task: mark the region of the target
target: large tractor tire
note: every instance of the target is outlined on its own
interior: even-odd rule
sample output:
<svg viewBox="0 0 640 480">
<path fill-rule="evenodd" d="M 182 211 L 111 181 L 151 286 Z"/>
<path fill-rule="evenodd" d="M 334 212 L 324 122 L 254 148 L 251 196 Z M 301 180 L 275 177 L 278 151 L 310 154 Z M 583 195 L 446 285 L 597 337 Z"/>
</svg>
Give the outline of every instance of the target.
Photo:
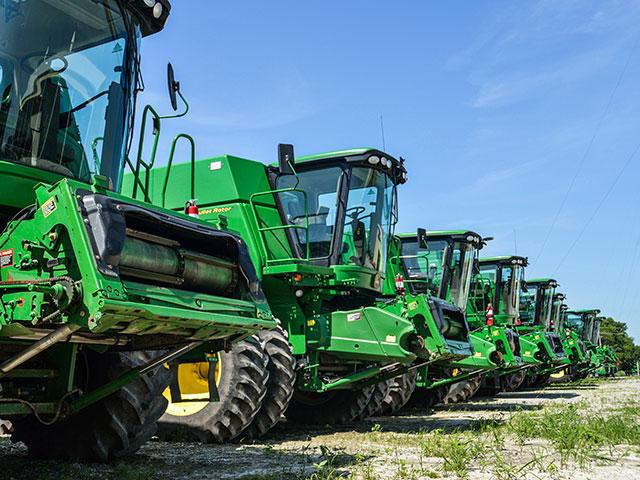
<svg viewBox="0 0 640 480">
<path fill-rule="evenodd" d="M 385 380 L 374 385 L 370 398 L 364 410 L 358 419 L 365 419 L 374 416 L 380 415 L 384 399 L 389 394 L 391 387 L 391 380 Z"/>
<path fill-rule="evenodd" d="M 266 394 L 258 411 L 250 425 L 244 430 L 239 438 L 243 440 L 252 441 L 264 435 L 279 422 L 287 409 L 295 389 L 296 376 L 295 367 L 295 362 L 286 333 L 279 325 L 275 330 L 263 330 L 257 334 L 268 357 L 267 369 L 269 374 Z"/>
<path fill-rule="evenodd" d="M 378 412 L 379 415 L 391 415 L 396 413 L 402 409 L 409 401 L 416 388 L 416 377 L 417 375 L 415 370 L 411 370 L 406 373 L 392 379 L 389 391 L 385 397 Z"/>
<path fill-rule="evenodd" d="M 526 370 L 522 370 L 515 373 L 508 375 L 502 376 L 500 380 L 501 382 L 501 391 L 506 392 L 514 392 L 518 390 L 521 386 L 525 380 L 526 376 Z"/>
<path fill-rule="evenodd" d="M 550 378 L 550 374 L 545 374 L 543 375 L 537 375 L 531 386 L 539 388 L 543 387 L 548 384 Z"/>
<path fill-rule="evenodd" d="M 29 455 L 37 458 L 84 462 L 106 462 L 132 454 L 156 433 L 158 420 L 165 410 L 167 402 L 162 393 L 170 382 L 169 370 L 159 367 L 125 386 L 111 395 L 87 407 L 69 418 L 50 425 L 44 425 L 32 417 L 12 419 L 13 430 L 12 441 L 22 442 L 27 446 Z M 118 353 L 98 354 L 88 349 L 80 353 L 86 357 L 86 362 L 79 362 L 78 373 L 82 380 L 78 383 L 84 392 L 89 392 L 131 369 L 145 364 L 151 357 L 144 353 Z"/>
<path fill-rule="evenodd" d="M 441 403 L 448 404 L 460 403 L 470 400 L 478 391 L 482 382 L 482 377 L 477 376 L 456 383 L 450 386 L 448 391 Z"/>
<path fill-rule="evenodd" d="M 269 375 L 267 368 L 268 357 L 256 335 L 235 344 L 229 352 L 219 352 L 217 362 L 206 362 L 180 364 L 176 372 L 182 398 L 187 401 L 176 403 L 171 402 L 159 423 L 159 434 L 161 438 L 186 440 L 191 439 L 207 443 L 226 443 L 238 437 L 252 422 L 259 410 L 266 394 Z M 209 367 L 213 363 L 215 369 L 214 376 L 220 400 L 213 402 L 209 401 Z M 164 396 L 171 398 L 168 388 Z"/>
<path fill-rule="evenodd" d="M 442 402 L 448 391 L 448 387 L 438 387 L 429 389 L 423 388 L 415 388 L 414 392 L 409 403 L 413 408 L 424 408 L 429 409 Z"/>
<path fill-rule="evenodd" d="M 305 392 L 299 390 L 295 391 L 285 415 L 289 421 L 299 424 L 328 425 L 340 425 L 352 423 L 362 416 L 371 398 L 374 387 L 367 387 L 363 389 L 349 390 L 336 390 L 323 393 Z"/>
</svg>

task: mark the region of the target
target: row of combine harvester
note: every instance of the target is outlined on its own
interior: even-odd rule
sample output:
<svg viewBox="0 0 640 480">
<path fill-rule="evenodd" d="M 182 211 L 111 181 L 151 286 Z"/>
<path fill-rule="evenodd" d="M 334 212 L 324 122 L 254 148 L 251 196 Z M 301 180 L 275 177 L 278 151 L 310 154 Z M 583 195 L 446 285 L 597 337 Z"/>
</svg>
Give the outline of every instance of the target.
<svg viewBox="0 0 640 480">
<path fill-rule="evenodd" d="M 394 413 L 410 402 L 419 407 L 466 400 L 478 392 L 489 394 L 545 383 L 560 370 L 572 378 L 614 374 L 615 356 L 599 343 L 597 311 L 568 311 L 553 279 L 524 280 L 525 257 L 477 258 L 487 239 L 467 230 L 394 234 L 398 213 L 396 190 L 408 180 L 404 161 L 376 149 L 362 148 L 296 158 L 291 145 L 280 145 L 274 165 L 229 155 L 196 161 L 196 141 L 186 133 L 175 136 L 162 163 L 157 159 L 163 123 L 185 115 L 189 107 L 168 67 L 169 94 L 174 113 L 162 116 L 151 106 L 136 110 L 136 94 L 141 90 L 140 39 L 163 30 L 172 6 L 166 0 L 30 0 L 0 2 L 0 251 L 0 415 L 16 442 L 23 442 L 34 457 L 106 462 L 132 453 L 158 431 L 165 439 L 180 433 L 205 442 L 249 441 L 261 437 L 285 417 L 291 423 L 346 424 L 374 415 Z M 191 162 L 173 164 L 176 150 L 189 146 Z M 131 149 L 136 111 L 142 119 L 136 152 Z"/>
</svg>

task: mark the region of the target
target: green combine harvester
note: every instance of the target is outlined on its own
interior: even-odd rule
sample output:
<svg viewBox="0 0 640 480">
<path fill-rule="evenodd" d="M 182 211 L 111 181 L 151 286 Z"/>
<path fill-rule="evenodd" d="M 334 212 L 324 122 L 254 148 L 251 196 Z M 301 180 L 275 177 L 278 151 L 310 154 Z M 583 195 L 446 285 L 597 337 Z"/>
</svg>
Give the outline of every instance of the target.
<svg viewBox="0 0 640 480">
<path fill-rule="evenodd" d="M 486 374 L 483 380 L 482 394 L 494 394 L 501 391 L 514 391 L 520 387 L 526 376 L 526 369 L 539 363 L 533 355 L 524 357 L 521 354 L 521 344 L 519 335 L 516 330 L 519 324 L 520 295 L 522 290 L 524 270 L 528 263 L 527 258 L 515 255 L 480 259 L 477 272 L 473 279 L 471 293 L 467 307 L 467 319 L 473 331 L 472 335 L 478 337 L 494 347 L 495 362 L 500 368 Z"/>
<path fill-rule="evenodd" d="M 411 308 L 402 294 L 383 299 L 388 248 L 396 219 L 396 189 L 408 178 L 402 162 L 379 150 L 367 148 L 333 152 L 294 159 L 293 146 L 280 145 L 277 165 L 267 166 L 259 162 L 228 155 L 156 169 L 149 178 L 150 193 L 153 203 L 177 210 L 185 208 L 184 196 L 196 198 L 200 218 L 213 225 L 242 236 L 256 266 L 269 306 L 280 323 L 277 336 L 262 337 L 270 356 L 270 381 L 259 413 L 251 423 L 240 418 L 232 434 L 219 435 L 211 416 L 201 413 L 216 406 L 209 399 L 206 383 L 197 379 L 207 377 L 208 365 L 183 366 L 179 384 L 182 395 L 194 400 L 190 408 L 179 411 L 171 403 L 163 420 L 163 427 L 168 433 L 180 431 L 206 441 L 225 441 L 234 438 L 256 438 L 275 425 L 283 413 L 291 421 L 302 423 L 337 424 L 349 422 L 378 411 L 399 375 L 406 391 L 411 389 L 411 373 L 406 371 L 417 358 L 428 360 L 430 354 L 425 344 L 426 337 L 418 332 L 408 313 Z M 245 400 L 234 388 L 220 394 L 221 399 L 241 406 Z M 222 357 L 217 366 L 220 378 L 224 379 L 227 362 Z M 195 213 L 195 201 L 187 207 Z"/>
<path fill-rule="evenodd" d="M 570 328 L 567 320 L 569 313 L 569 308 L 563 301 L 567 298 L 563 296 L 562 303 L 559 312 L 558 321 L 554 323 L 554 329 L 561 337 L 568 363 L 567 367 L 556 373 L 552 374 L 555 380 L 559 380 L 566 376 L 570 380 L 578 378 L 583 370 L 588 368 L 589 360 L 586 347 L 580 336 L 574 329 Z"/>
<path fill-rule="evenodd" d="M 431 354 L 429 363 L 417 368 L 417 387 L 413 399 L 416 406 L 430 406 L 439 402 L 452 403 L 466 400 L 476 392 L 483 372 L 497 368 L 501 363 L 495 347 L 488 340 L 478 337 L 471 337 L 466 318 L 466 309 L 473 272 L 479 249 L 483 246 L 482 237 L 474 232 L 465 230 L 426 232 L 420 228 L 417 233 L 398 234 L 391 246 L 386 291 L 390 295 L 394 293 L 394 281 L 400 280 L 407 286 L 405 296 L 409 306 L 409 314 L 421 332 L 426 326 L 425 345 Z"/>
<path fill-rule="evenodd" d="M 601 363 L 601 359 L 596 354 L 598 345 L 592 341 L 594 331 L 599 335 L 599 329 L 597 317 L 600 312 L 600 309 L 583 309 L 581 310 L 567 310 L 565 314 L 564 321 L 565 334 L 568 341 L 572 341 L 579 347 L 582 352 L 582 362 L 574 367 L 571 373 L 571 380 L 577 380 L 582 379 L 594 373 L 596 369 L 600 367 Z"/>
<path fill-rule="evenodd" d="M 597 316 L 595 320 L 591 336 L 591 341 L 595 346 L 595 352 L 592 356 L 592 362 L 594 369 L 594 375 L 597 376 L 611 377 L 615 376 L 619 368 L 619 359 L 615 351 L 611 346 L 603 344 L 600 334 L 600 327 L 602 323 L 607 317 Z"/>
<path fill-rule="evenodd" d="M 63 0 L 1 1 L 0 7 L 0 173 L 6 184 L 0 193 L 0 417 L 11 422 L 14 441 L 25 442 L 31 456 L 101 462 L 132 453 L 156 431 L 156 422 L 167 406 L 162 394 L 171 384 L 169 368 L 185 354 L 206 359 L 263 328 L 275 326 L 245 243 L 238 237 L 183 215 L 118 195 L 132 132 L 135 96 L 140 84 L 139 39 L 162 30 L 170 12 L 169 1 Z M 175 110 L 178 87 L 169 68 L 169 85 Z M 162 118 L 153 113 L 156 146 Z"/>
<path fill-rule="evenodd" d="M 520 316 L 519 323 L 516 328 L 520 336 L 522 358 L 537 360 L 540 364 L 527 370 L 527 376 L 523 382 L 523 386 L 541 386 L 547 383 L 551 375 L 564 368 L 567 362 L 564 346 L 560 336 L 551 329 L 551 320 L 554 309 L 554 302 L 555 290 L 558 285 L 556 279 L 546 278 L 526 280 L 526 289 L 521 296 Z"/>
</svg>

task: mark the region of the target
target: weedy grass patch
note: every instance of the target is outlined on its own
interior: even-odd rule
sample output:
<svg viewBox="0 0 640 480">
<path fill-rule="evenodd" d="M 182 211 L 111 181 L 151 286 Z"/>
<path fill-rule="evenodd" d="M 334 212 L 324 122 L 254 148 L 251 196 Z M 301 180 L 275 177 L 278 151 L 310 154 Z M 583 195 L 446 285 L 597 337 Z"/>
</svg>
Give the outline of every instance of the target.
<svg viewBox="0 0 640 480">
<path fill-rule="evenodd" d="M 602 413 L 589 410 L 587 405 L 580 403 L 545 407 L 540 413 L 535 413 L 519 411 L 510 418 L 504 427 L 507 435 L 512 435 L 520 445 L 529 440 L 540 439 L 547 440 L 560 456 L 562 464 L 566 464 L 571 459 L 581 465 L 590 460 L 612 460 L 613 447 L 620 445 L 640 446 L 640 418 L 637 414 L 638 405 L 625 407 Z M 609 448 L 609 458 L 602 451 Z"/>
<path fill-rule="evenodd" d="M 487 441 L 480 435 L 474 432 L 458 432 L 446 433 L 441 430 L 435 430 L 423 436 L 422 445 L 422 452 L 425 456 L 439 458 L 443 460 L 443 465 L 442 467 L 444 471 L 453 473 L 462 478 L 467 478 L 470 464 L 488 451 L 489 446 Z"/>
</svg>

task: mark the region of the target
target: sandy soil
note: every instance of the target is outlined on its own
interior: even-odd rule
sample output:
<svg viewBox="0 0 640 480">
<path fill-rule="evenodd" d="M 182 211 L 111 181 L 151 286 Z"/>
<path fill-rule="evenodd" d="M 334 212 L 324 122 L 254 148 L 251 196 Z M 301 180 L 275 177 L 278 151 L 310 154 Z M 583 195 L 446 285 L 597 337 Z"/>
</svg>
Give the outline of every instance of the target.
<svg viewBox="0 0 640 480">
<path fill-rule="evenodd" d="M 319 429 L 301 430 L 285 425 L 280 427 L 263 443 L 252 445 L 205 445 L 190 443 L 151 442 L 132 458 L 112 465 L 86 465 L 58 462 L 44 462 L 27 459 L 23 445 L 11 443 L 8 437 L 0 437 L 0 474 L 4 480 L 36 478 L 40 479 L 111 478 L 130 480 L 153 478 L 194 479 L 244 479 L 249 480 L 302 478 L 315 474 L 313 480 L 332 479 L 351 476 L 366 480 L 385 479 L 459 478 L 456 474 L 443 470 L 443 459 L 424 455 L 424 433 L 440 429 L 446 432 L 474 432 L 488 421 L 502 422 L 519 409 L 533 413 L 548 404 L 583 402 L 595 413 L 629 401 L 638 402 L 640 398 L 640 379 L 616 380 L 572 386 L 556 385 L 545 389 L 501 394 L 496 398 L 439 408 L 431 412 L 411 411 L 399 416 L 374 418 L 340 430 Z M 640 451 L 635 447 L 617 446 L 599 461 L 590 461 L 581 465 L 570 462 L 563 465 L 551 447 L 542 440 L 531 440 L 522 445 L 507 441 L 500 449 L 500 462 L 490 459 L 474 460 L 468 464 L 467 477 L 472 480 L 523 478 L 532 479 L 586 479 L 629 480 L 640 477 Z"/>
</svg>

